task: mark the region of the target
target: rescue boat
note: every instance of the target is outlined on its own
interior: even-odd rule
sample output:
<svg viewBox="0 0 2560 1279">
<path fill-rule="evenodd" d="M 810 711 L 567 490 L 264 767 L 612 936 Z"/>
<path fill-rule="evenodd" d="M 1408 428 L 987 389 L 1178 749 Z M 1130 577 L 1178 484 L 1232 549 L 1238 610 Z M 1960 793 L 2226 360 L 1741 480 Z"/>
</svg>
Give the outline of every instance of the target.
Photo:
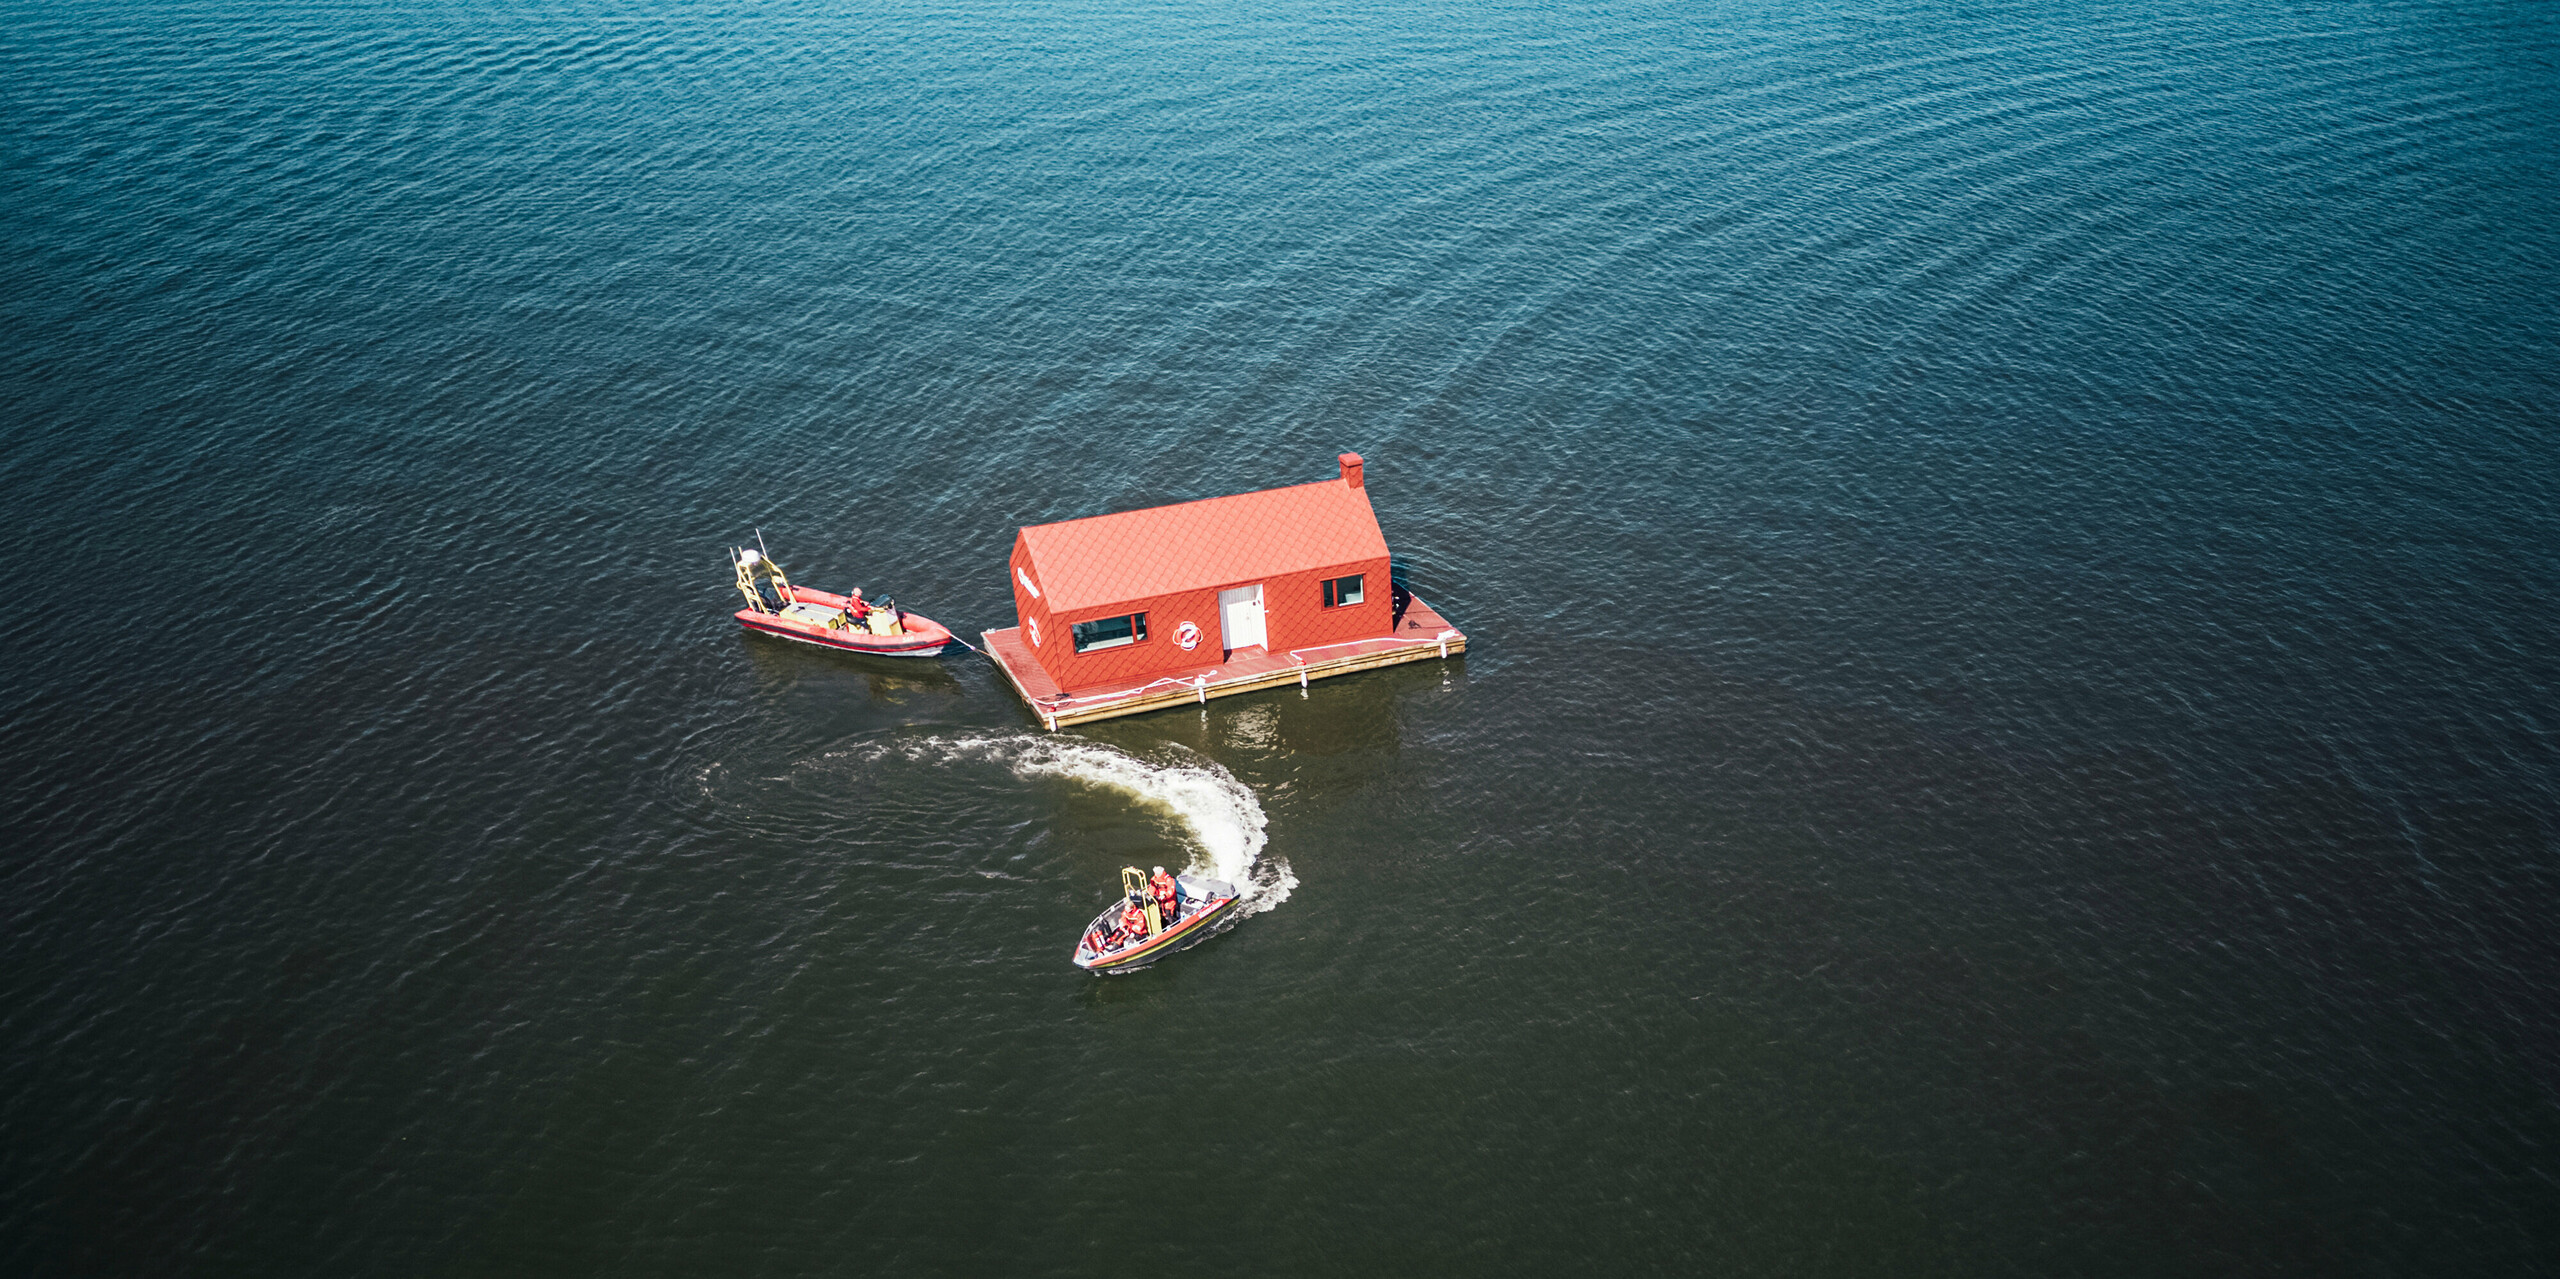
<svg viewBox="0 0 2560 1279">
<path fill-rule="evenodd" d="M 1175 877 L 1181 893 L 1175 919 L 1161 920 L 1158 907 L 1143 892 L 1144 877 L 1134 866 L 1123 869 L 1124 898 L 1114 900 L 1084 931 L 1075 949 L 1072 962 L 1089 972 L 1119 974 L 1135 971 L 1226 931 L 1236 922 L 1237 889 L 1227 882 L 1188 875 Z M 1132 934 L 1119 930 L 1117 921 L 1126 900 L 1139 899 L 1149 920 L 1147 927 Z"/>
<path fill-rule="evenodd" d="M 953 634 L 939 623 L 897 607 L 894 600 L 867 601 L 859 589 L 844 595 L 792 585 L 780 566 L 757 548 L 732 548 L 731 553 L 736 587 L 749 605 L 734 615 L 746 629 L 831 649 L 894 657 L 928 657 L 937 655 L 953 642 Z"/>
</svg>

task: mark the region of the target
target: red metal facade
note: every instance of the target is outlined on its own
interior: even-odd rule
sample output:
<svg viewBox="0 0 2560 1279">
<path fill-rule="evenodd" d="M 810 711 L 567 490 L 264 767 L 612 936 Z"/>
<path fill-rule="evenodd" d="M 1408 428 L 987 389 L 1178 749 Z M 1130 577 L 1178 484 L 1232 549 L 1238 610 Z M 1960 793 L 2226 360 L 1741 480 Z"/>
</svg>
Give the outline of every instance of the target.
<svg viewBox="0 0 2560 1279">
<path fill-rule="evenodd" d="M 1116 689 L 1207 671 L 1225 661 L 1217 595 L 1223 590 L 1262 585 L 1267 652 L 1281 654 L 1381 636 L 1391 631 L 1388 552 L 1367 499 L 1359 457 L 1345 454 L 1342 477 L 1325 482 L 1021 529 L 1008 564 L 1024 638 L 1043 669 L 1065 691 Z M 1072 645 L 1073 623 L 1144 612 L 1148 637 L 1132 644 L 1077 654 Z M 1362 603 L 1324 607 L 1323 582 L 1356 574 L 1364 578 Z M 1181 648 L 1185 622 L 1198 631 L 1196 647 Z"/>
</svg>

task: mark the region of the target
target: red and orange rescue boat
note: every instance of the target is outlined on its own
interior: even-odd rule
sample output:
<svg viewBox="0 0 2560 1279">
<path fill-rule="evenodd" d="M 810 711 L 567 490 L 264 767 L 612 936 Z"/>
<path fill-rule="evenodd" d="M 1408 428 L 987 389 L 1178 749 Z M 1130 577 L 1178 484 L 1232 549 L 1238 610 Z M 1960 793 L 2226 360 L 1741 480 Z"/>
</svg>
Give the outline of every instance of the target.
<svg viewBox="0 0 2560 1279">
<path fill-rule="evenodd" d="M 867 601 L 859 589 L 843 595 L 792 585 L 779 565 L 755 548 L 735 548 L 731 553 L 737 587 L 749 606 L 734 614 L 746 629 L 828 648 L 883 656 L 928 657 L 941 653 L 954 640 L 951 631 L 930 619 L 898 608 L 893 600 Z"/>
</svg>

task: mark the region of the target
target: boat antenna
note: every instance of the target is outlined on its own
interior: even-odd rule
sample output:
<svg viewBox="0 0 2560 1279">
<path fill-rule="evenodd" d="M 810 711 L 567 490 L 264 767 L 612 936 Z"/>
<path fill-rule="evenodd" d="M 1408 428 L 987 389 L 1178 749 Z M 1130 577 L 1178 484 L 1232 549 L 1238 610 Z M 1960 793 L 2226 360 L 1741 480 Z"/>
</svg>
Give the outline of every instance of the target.
<svg viewBox="0 0 2560 1279">
<path fill-rule="evenodd" d="M 760 527 L 757 527 L 756 532 L 759 548 L 769 562 L 770 559 L 770 553 L 762 537 Z"/>
</svg>

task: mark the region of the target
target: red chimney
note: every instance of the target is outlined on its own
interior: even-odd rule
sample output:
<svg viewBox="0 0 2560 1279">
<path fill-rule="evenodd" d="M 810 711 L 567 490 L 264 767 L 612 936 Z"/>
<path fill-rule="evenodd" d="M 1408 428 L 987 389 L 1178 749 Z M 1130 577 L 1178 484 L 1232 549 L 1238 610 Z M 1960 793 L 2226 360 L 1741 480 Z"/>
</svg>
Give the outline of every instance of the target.
<svg viewBox="0 0 2560 1279">
<path fill-rule="evenodd" d="M 1342 479 L 1351 488 L 1358 489 L 1363 487 L 1363 460 L 1360 454 L 1347 452 L 1339 455 Z"/>
</svg>

